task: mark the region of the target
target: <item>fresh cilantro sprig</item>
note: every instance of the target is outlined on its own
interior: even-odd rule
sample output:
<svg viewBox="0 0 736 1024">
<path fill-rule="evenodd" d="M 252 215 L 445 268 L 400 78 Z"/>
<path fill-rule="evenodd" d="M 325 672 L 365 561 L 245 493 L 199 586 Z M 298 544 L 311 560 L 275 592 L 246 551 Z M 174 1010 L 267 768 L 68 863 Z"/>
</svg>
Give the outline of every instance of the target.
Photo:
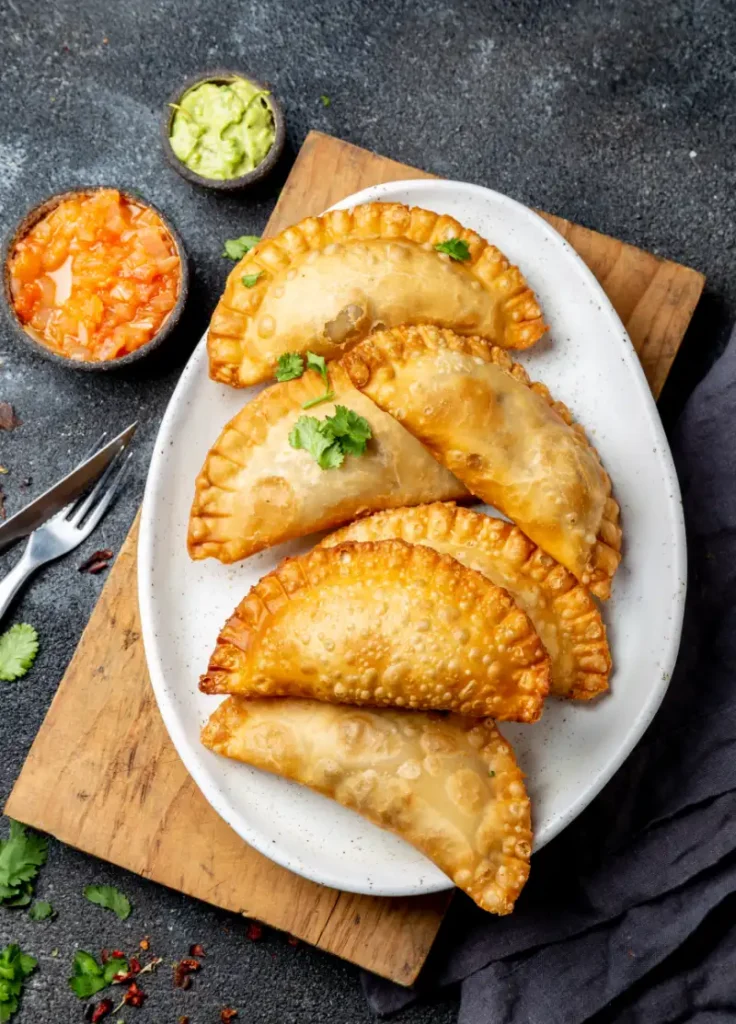
<svg viewBox="0 0 736 1024">
<path fill-rule="evenodd" d="M 23 952 L 18 944 L 14 943 L 5 947 L 0 954 L 0 1024 L 6 1024 L 18 1010 L 25 980 L 37 966 L 37 959 Z"/>
<path fill-rule="evenodd" d="M 121 958 L 112 958 L 100 965 L 92 955 L 79 949 L 74 956 L 72 968 L 72 975 L 68 980 L 72 991 L 81 999 L 87 999 L 111 984 L 118 975 L 124 975 L 128 973 L 128 964 L 126 960 Z"/>
<path fill-rule="evenodd" d="M 31 907 L 29 911 L 29 916 L 32 921 L 37 922 L 46 920 L 55 916 L 55 912 L 50 902 L 44 901 L 36 901 Z"/>
<path fill-rule="evenodd" d="M 325 94 L 320 95 L 320 100 L 324 108 L 330 107 L 332 101 L 330 97 Z"/>
<path fill-rule="evenodd" d="M 365 419 L 346 407 L 337 405 L 334 415 L 321 420 L 308 416 L 300 416 L 289 435 L 289 443 L 293 448 L 306 450 L 317 462 L 321 469 L 325 470 L 340 467 L 346 455 L 351 454 L 357 456 L 362 455 L 372 434 L 370 426 Z"/>
<path fill-rule="evenodd" d="M 11 820 L 8 840 L 0 840 L 0 904 L 6 907 L 16 907 L 27 906 L 31 902 L 34 884 L 39 868 L 45 863 L 47 856 L 47 839 L 27 830 L 18 822 Z"/>
<path fill-rule="evenodd" d="M 262 275 L 263 271 L 259 271 L 252 274 L 246 274 L 241 277 L 241 280 L 244 286 L 249 289 L 255 286 L 259 279 Z"/>
<path fill-rule="evenodd" d="M 293 352 L 287 352 L 279 357 L 275 373 L 276 379 L 280 382 L 285 382 L 302 376 L 304 372 L 304 362 L 303 358 L 300 354 Z"/>
<path fill-rule="evenodd" d="M 38 635 L 34 627 L 26 623 L 21 623 L 15 625 L 0 636 L 0 681 L 13 681 L 24 676 L 34 662 L 39 646 Z"/>
<path fill-rule="evenodd" d="M 469 260 L 471 256 L 470 250 L 467 242 L 459 238 L 455 237 L 434 245 L 434 249 L 439 252 L 447 254 L 454 260 L 463 262 Z"/>
<path fill-rule="evenodd" d="M 121 921 L 127 919 L 131 912 L 131 904 L 127 897 L 116 888 L 108 885 L 91 885 L 84 888 L 84 896 L 91 902 L 103 908 L 111 910 L 116 914 Z"/>
<path fill-rule="evenodd" d="M 330 387 L 327 366 L 325 358 L 308 350 L 306 356 L 306 369 L 312 369 L 319 373 L 325 383 L 325 393 L 304 403 L 302 408 L 307 409 L 334 398 L 334 393 Z M 288 352 L 279 357 L 275 373 L 277 380 L 282 382 L 301 377 L 305 371 L 304 360 L 300 353 Z"/>
<path fill-rule="evenodd" d="M 250 235 L 244 235 L 237 238 L 229 239 L 224 242 L 224 249 L 222 253 L 222 257 L 227 257 L 234 261 L 240 260 L 256 245 L 261 241 L 260 236 Z"/>
</svg>

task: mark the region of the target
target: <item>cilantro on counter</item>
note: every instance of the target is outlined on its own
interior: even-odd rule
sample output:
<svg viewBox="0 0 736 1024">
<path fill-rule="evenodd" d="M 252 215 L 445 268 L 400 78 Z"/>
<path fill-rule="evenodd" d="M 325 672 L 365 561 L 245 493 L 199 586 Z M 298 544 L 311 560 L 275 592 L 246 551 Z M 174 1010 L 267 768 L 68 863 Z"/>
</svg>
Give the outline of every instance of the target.
<svg viewBox="0 0 736 1024">
<path fill-rule="evenodd" d="M 11 820 L 8 840 L 0 840 L 0 905 L 7 907 L 27 906 L 31 903 L 34 881 L 41 866 L 45 863 L 47 856 L 47 840 L 32 832 L 27 832 L 24 826 L 15 821 Z"/>
<path fill-rule="evenodd" d="M 23 953 L 19 945 L 14 943 L 5 947 L 0 954 L 0 1024 L 6 1024 L 16 1012 L 19 1007 L 25 981 L 37 966 L 37 960 L 33 957 Z"/>
<path fill-rule="evenodd" d="M 26 623 L 21 623 L 12 627 L 0 636 L 0 681 L 14 681 L 24 676 L 34 662 L 39 646 L 38 635 L 34 627 Z"/>
<path fill-rule="evenodd" d="M 243 235 L 238 238 L 225 240 L 224 244 L 223 257 L 229 257 L 232 261 L 237 261 L 241 259 L 261 240 L 260 236 L 250 235 Z"/>
<path fill-rule="evenodd" d="M 111 910 L 116 914 L 121 921 L 127 919 L 131 912 L 131 905 L 128 899 L 115 887 L 107 885 L 91 885 L 84 888 L 84 896 L 91 902 L 103 908 Z"/>
</svg>

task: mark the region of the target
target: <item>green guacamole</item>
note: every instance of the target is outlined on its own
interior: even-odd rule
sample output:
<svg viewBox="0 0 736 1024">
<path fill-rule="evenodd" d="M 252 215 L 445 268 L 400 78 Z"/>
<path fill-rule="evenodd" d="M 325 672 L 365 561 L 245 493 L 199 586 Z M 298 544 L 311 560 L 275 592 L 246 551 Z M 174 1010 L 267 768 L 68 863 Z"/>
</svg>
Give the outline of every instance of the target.
<svg viewBox="0 0 736 1024">
<path fill-rule="evenodd" d="M 247 80 L 237 78 L 226 84 L 207 82 L 197 85 L 186 93 L 176 107 L 170 134 L 171 146 L 178 159 L 194 172 L 204 177 L 221 180 L 235 178 L 251 171 L 263 161 L 275 141 L 275 129 L 272 111 L 265 97 L 269 94 L 259 90 Z"/>
</svg>

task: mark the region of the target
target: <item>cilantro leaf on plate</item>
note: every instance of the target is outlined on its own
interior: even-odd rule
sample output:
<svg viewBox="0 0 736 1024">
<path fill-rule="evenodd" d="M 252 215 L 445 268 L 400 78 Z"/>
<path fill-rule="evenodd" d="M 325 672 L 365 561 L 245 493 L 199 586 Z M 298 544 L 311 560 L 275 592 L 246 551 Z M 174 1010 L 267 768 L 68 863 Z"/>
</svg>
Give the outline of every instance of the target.
<svg viewBox="0 0 736 1024">
<path fill-rule="evenodd" d="M 372 435 L 370 426 L 364 418 L 343 406 L 336 406 L 335 414 L 320 421 L 314 417 L 300 416 L 289 435 L 289 442 L 292 447 L 308 451 L 323 470 L 338 468 L 342 465 L 346 454 L 359 455 L 364 453 L 368 440 Z"/>
<path fill-rule="evenodd" d="M 344 460 L 344 452 L 339 442 L 334 442 L 321 453 L 317 460 L 321 469 L 325 470 L 339 468 L 342 464 Z"/>
<path fill-rule="evenodd" d="M 307 353 L 307 368 L 315 370 L 321 375 L 326 385 L 328 384 L 328 376 L 325 358 L 308 350 Z"/>
<path fill-rule="evenodd" d="M 295 352 L 288 352 L 283 354 L 279 357 L 275 373 L 276 379 L 280 382 L 285 382 L 302 376 L 304 372 L 304 361 L 301 355 Z"/>
<path fill-rule="evenodd" d="M 89 885 L 84 888 L 84 896 L 91 902 L 103 908 L 111 910 L 117 915 L 120 920 L 125 920 L 131 914 L 131 905 L 128 899 L 117 888 L 107 885 Z"/>
<path fill-rule="evenodd" d="M 242 283 L 246 288 L 250 288 L 254 287 L 261 276 L 263 272 L 260 271 L 255 273 L 243 275 L 241 278 Z"/>
<path fill-rule="evenodd" d="M 8 840 L 0 840 L 0 904 L 9 907 L 26 906 L 32 901 L 33 882 L 38 873 L 38 869 L 45 863 L 47 855 L 47 839 L 27 830 L 18 822 L 11 820 Z"/>
<path fill-rule="evenodd" d="M 29 912 L 29 916 L 33 921 L 37 922 L 45 920 L 54 916 L 54 911 L 52 905 L 46 901 L 36 901 L 30 909 Z"/>
<path fill-rule="evenodd" d="M 457 238 L 452 238 L 434 245 L 434 249 L 448 255 L 453 259 L 461 262 L 469 260 L 471 256 L 467 241 Z"/>
<path fill-rule="evenodd" d="M 15 625 L 0 636 L 0 681 L 13 681 L 24 676 L 35 660 L 38 649 L 38 635 L 34 627 L 26 623 Z"/>
<path fill-rule="evenodd" d="M 367 420 L 345 406 L 339 405 L 335 409 L 335 414 L 327 420 L 335 437 L 339 439 L 343 451 L 347 454 L 361 455 L 365 450 L 368 441 L 373 434 Z"/>
<path fill-rule="evenodd" d="M 33 957 L 22 952 L 19 944 L 13 943 L 4 948 L 0 953 L 0 1024 L 6 1024 L 18 1010 L 25 980 L 37 966 L 37 960 Z"/>
<path fill-rule="evenodd" d="M 321 395 L 307 401 L 302 404 L 302 408 L 307 409 L 311 408 L 317 405 L 321 404 L 334 398 L 335 396 L 333 390 L 327 390 Z"/>
<path fill-rule="evenodd" d="M 260 240 L 260 236 L 250 235 L 244 235 L 237 238 L 229 239 L 224 242 L 224 248 L 222 256 L 227 257 L 235 261 L 242 259 Z"/>
</svg>

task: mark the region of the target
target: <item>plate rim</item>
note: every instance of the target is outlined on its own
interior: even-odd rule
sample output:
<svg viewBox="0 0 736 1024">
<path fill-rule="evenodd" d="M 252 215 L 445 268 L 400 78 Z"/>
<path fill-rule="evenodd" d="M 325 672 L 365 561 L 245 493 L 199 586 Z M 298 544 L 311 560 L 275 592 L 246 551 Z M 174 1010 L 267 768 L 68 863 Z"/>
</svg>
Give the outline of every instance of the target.
<svg viewBox="0 0 736 1024">
<path fill-rule="evenodd" d="M 477 184 L 445 179 L 403 179 L 369 186 L 335 203 L 328 210 L 343 209 L 378 200 L 390 191 L 420 192 L 428 187 L 451 193 L 458 188 L 484 197 L 490 194 L 494 200 L 514 210 L 516 215 L 534 221 L 574 262 L 599 301 L 598 313 L 610 320 L 646 414 L 658 442 L 658 457 L 666 480 L 673 532 L 672 572 L 685 583 L 672 594 L 672 629 L 662 660 L 666 667 L 661 676 L 655 679 L 649 695 L 624 738 L 599 771 L 595 783 L 576 798 L 548 831 L 543 844 L 535 846 L 535 853 L 570 824 L 592 802 L 632 752 L 656 714 L 668 688 L 680 646 L 687 582 L 687 547 L 680 488 L 670 447 L 642 366 L 629 335 L 600 283 L 570 243 L 534 210 L 504 194 Z M 419 883 L 355 887 L 327 871 L 320 874 L 243 821 L 203 768 L 197 763 L 188 738 L 180 730 L 164 674 L 155 631 L 152 594 L 154 490 L 161 475 L 165 455 L 159 441 L 168 434 L 169 423 L 178 410 L 181 395 L 199 369 L 207 339 L 207 331 L 187 361 L 169 401 L 156 436 L 143 497 L 137 557 L 139 609 L 146 660 L 154 694 L 169 737 L 190 776 L 214 811 L 250 846 L 284 868 L 318 884 L 345 891 L 388 897 L 430 894 L 454 887 L 448 876 Z"/>
</svg>

